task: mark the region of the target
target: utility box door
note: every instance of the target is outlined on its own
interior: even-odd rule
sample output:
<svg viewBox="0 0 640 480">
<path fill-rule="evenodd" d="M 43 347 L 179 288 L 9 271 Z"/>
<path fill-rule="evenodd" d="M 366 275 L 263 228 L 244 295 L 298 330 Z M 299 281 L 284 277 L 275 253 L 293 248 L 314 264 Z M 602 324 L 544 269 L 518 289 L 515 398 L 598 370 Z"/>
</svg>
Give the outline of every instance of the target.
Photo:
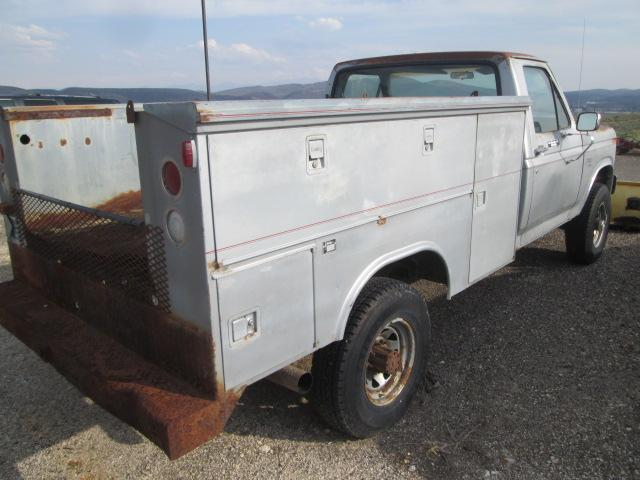
<svg viewBox="0 0 640 480">
<path fill-rule="evenodd" d="M 229 389 L 252 382 L 312 351 L 315 339 L 314 329 L 313 253 L 310 249 L 281 255 L 271 260 L 261 261 L 252 266 L 242 267 L 218 280 L 219 302 L 224 366 L 225 388 Z"/>
<path fill-rule="evenodd" d="M 473 214 L 469 282 L 474 282 L 511 262 L 514 258 L 520 191 L 520 185 L 523 153 L 522 144 L 524 133 L 524 112 L 478 115 L 475 173 L 473 197 Z"/>
</svg>

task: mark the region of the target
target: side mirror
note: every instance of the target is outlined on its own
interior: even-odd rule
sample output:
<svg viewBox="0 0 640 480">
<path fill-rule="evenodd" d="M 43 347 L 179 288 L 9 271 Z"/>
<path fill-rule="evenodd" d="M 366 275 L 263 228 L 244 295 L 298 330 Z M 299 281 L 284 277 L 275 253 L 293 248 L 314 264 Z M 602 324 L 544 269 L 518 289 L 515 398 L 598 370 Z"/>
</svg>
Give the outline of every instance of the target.
<svg viewBox="0 0 640 480">
<path fill-rule="evenodd" d="M 582 132 L 586 132 L 598 130 L 601 120 L 601 114 L 594 112 L 584 112 L 579 114 L 577 121 L 577 130 Z"/>
</svg>

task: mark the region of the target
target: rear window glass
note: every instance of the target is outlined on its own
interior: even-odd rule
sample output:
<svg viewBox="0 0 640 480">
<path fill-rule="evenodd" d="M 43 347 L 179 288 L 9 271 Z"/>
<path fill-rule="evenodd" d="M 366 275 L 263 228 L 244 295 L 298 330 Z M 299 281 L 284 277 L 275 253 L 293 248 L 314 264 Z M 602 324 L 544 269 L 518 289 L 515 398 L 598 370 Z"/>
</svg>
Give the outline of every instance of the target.
<svg viewBox="0 0 640 480">
<path fill-rule="evenodd" d="M 489 65 L 410 65 L 408 66 L 395 66 L 347 71 L 338 76 L 334 96 L 341 98 L 381 97 L 440 97 L 463 96 L 498 96 L 498 83 L 495 69 Z"/>
<path fill-rule="evenodd" d="M 375 97 L 379 96 L 380 82 L 379 76 L 374 74 L 359 74 L 355 73 L 350 75 L 344 89 L 344 97 L 349 98 L 371 97 Z"/>
</svg>

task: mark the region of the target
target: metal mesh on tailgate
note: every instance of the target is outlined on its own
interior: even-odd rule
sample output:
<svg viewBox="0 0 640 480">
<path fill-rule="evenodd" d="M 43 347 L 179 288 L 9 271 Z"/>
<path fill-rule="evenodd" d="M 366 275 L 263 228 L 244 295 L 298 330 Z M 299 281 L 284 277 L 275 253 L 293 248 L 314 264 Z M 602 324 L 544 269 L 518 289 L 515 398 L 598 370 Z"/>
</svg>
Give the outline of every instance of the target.
<svg viewBox="0 0 640 480">
<path fill-rule="evenodd" d="M 143 220 L 95 210 L 22 190 L 14 190 L 14 204 L 16 208 L 16 234 L 25 247 L 43 257 L 67 267 L 109 287 L 117 289 L 136 299 L 169 312 L 170 303 L 164 245 L 164 236 L 161 228 L 146 225 Z"/>
</svg>

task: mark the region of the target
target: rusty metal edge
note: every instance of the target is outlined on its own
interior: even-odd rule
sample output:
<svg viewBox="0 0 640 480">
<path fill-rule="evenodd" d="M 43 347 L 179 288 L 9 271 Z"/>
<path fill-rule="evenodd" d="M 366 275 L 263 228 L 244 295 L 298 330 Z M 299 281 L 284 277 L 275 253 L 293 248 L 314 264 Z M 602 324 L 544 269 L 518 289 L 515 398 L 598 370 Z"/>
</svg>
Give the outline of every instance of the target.
<svg viewBox="0 0 640 480">
<path fill-rule="evenodd" d="M 35 109 L 24 107 L 19 110 L 9 109 L 7 108 L 3 109 L 3 116 L 6 121 L 21 121 L 36 120 L 59 119 L 80 118 L 89 117 L 108 117 L 112 116 L 112 108 L 64 108 L 58 106 L 49 108 L 39 107 Z"/>
</svg>

